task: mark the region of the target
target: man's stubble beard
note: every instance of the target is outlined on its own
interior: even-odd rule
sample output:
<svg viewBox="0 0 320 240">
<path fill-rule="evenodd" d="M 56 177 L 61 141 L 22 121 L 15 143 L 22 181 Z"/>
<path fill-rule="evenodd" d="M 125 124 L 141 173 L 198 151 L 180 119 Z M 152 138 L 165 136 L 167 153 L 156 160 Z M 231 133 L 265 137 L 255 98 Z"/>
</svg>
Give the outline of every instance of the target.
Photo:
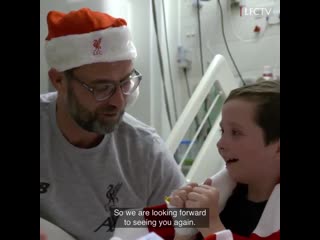
<svg viewBox="0 0 320 240">
<path fill-rule="evenodd" d="M 124 114 L 124 108 L 115 120 L 109 120 L 111 119 L 105 120 L 99 119 L 99 112 L 108 112 L 108 108 L 100 111 L 98 110 L 94 112 L 90 112 L 88 109 L 83 106 L 73 93 L 69 85 L 68 92 L 67 103 L 67 107 L 71 116 L 78 125 L 87 131 L 96 133 L 101 134 L 107 134 L 112 132 L 117 129 L 121 121 Z"/>
</svg>

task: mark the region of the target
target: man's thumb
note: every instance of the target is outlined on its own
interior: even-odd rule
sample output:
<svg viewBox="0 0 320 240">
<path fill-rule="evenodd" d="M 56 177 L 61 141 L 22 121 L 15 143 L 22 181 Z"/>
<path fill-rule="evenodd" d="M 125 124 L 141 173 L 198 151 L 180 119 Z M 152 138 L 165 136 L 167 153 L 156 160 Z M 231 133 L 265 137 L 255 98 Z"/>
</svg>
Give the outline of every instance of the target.
<svg viewBox="0 0 320 240">
<path fill-rule="evenodd" d="M 207 178 L 203 184 L 206 185 L 207 185 L 211 186 L 212 184 L 212 179 L 211 178 Z"/>
</svg>

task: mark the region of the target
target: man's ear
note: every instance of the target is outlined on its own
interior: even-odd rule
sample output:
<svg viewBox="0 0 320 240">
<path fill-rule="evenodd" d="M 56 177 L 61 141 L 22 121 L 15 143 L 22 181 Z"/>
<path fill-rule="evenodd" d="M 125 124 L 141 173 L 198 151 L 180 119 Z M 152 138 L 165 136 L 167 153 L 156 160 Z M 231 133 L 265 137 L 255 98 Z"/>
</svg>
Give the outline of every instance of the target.
<svg viewBox="0 0 320 240">
<path fill-rule="evenodd" d="M 51 82 L 55 89 L 59 92 L 64 91 L 65 87 L 65 84 L 63 80 L 64 78 L 64 73 L 62 72 L 60 72 L 53 68 L 52 68 L 48 71 L 48 75 Z"/>
</svg>

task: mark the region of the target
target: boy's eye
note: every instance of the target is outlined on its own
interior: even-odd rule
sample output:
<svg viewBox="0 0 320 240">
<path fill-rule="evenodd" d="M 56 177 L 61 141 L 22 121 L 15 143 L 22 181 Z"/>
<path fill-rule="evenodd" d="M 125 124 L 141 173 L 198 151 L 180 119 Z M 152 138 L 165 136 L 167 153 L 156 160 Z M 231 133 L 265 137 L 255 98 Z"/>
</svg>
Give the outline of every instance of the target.
<svg viewBox="0 0 320 240">
<path fill-rule="evenodd" d="M 241 132 L 237 130 L 232 130 L 232 135 L 237 136 L 241 135 Z"/>
</svg>

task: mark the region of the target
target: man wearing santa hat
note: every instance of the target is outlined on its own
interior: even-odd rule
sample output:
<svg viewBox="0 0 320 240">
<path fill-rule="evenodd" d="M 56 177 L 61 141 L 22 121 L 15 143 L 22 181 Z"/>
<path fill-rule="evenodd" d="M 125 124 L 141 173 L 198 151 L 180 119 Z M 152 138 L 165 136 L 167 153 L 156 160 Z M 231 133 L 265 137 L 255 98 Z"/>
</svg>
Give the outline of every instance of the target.
<svg viewBox="0 0 320 240">
<path fill-rule="evenodd" d="M 159 204 L 163 201 L 164 196 L 170 194 L 172 190 L 182 186 L 185 180 L 171 154 L 155 130 L 139 121 L 125 112 L 126 105 L 134 102 L 137 97 L 142 76 L 132 65 L 137 53 L 124 19 L 115 18 L 107 14 L 85 8 L 67 13 L 53 11 L 49 12 L 47 17 L 48 31 L 45 48 L 46 59 L 50 67 L 48 75 L 57 92 L 40 95 L 40 217 L 54 224 L 79 240 L 104 240 L 112 237 L 117 218 L 110 214 L 113 208 L 137 208 Z"/>
</svg>

